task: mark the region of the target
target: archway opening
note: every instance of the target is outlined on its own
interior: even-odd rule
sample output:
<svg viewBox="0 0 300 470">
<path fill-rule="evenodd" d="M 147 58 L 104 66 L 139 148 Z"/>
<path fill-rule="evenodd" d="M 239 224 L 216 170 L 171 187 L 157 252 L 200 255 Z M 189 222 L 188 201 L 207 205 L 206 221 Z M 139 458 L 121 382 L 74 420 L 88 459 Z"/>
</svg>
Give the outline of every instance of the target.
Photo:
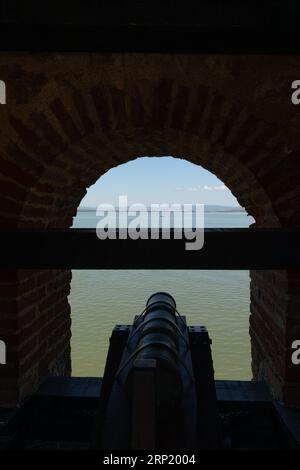
<svg viewBox="0 0 300 470">
<path fill-rule="evenodd" d="M 251 378 L 251 359 L 249 331 L 250 295 L 249 271 L 191 270 L 140 270 L 136 271 L 122 270 L 91 270 L 87 271 L 73 271 L 71 293 L 69 298 L 72 318 L 72 376 L 99 376 L 103 374 L 111 331 L 115 324 L 132 324 L 133 317 L 143 309 L 146 300 L 153 292 L 161 290 L 170 292 L 176 299 L 179 310 L 186 316 L 189 324 L 201 324 L 207 327 L 213 342 L 213 356 L 216 379 L 242 379 L 246 380 Z M 154 203 L 204 204 L 204 228 L 239 227 L 247 227 L 255 221 L 240 205 L 229 189 L 214 175 L 200 166 L 182 159 L 170 157 L 141 157 L 110 170 L 91 186 L 81 203 L 73 223 L 73 228 L 95 228 L 99 219 L 96 214 L 96 207 L 103 202 L 117 205 L 119 196 L 126 195 L 129 203 L 141 203 L 148 207 Z"/>
</svg>

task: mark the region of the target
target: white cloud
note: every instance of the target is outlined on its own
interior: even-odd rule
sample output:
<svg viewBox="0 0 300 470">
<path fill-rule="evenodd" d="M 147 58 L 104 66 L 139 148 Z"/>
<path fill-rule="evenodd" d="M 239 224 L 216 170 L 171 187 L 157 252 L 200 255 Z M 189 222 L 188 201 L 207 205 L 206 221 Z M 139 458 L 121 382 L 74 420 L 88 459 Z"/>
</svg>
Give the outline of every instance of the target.
<svg viewBox="0 0 300 470">
<path fill-rule="evenodd" d="M 216 191 L 220 190 L 224 191 L 222 190 L 228 190 L 228 188 L 224 185 L 217 186 L 213 186 L 205 185 L 203 189 L 206 190 L 212 191 L 216 190 Z"/>
<path fill-rule="evenodd" d="M 192 191 L 190 192 L 200 191 L 202 188 L 202 186 L 198 185 L 199 186 L 187 187 L 176 187 L 175 189 L 178 191 Z"/>
<path fill-rule="evenodd" d="M 207 185 L 201 186 L 201 185 L 189 187 L 185 187 L 179 186 L 181 187 L 175 187 L 176 191 L 187 191 L 194 192 L 203 190 L 212 191 L 221 191 L 228 190 L 228 189 L 223 183 L 222 185 L 216 186 Z"/>
</svg>

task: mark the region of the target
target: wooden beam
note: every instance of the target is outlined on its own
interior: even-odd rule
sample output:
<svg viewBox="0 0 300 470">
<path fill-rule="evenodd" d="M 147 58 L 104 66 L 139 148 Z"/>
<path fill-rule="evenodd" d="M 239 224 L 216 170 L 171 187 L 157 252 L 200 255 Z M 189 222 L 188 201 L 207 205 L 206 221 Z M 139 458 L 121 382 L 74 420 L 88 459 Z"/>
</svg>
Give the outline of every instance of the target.
<svg viewBox="0 0 300 470">
<path fill-rule="evenodd" d="M 84 1 L 76 0 L 72 1 L 72 8 L 58 0 L 51 0 L 23 2 L 15 0 L 0 0 L 0 51 L 62 51 L 135 52 L 220 53 L 300 53 L 300 47 L 298 21 L 299 15 L 299 2 L 295 0 L 261 0 L 256 2 L 252 0 L 211 0 L 203 2 L 196 0 L 163 0 L 153 0 L 149 2 L 114 0 Z"/>
<path fill-rule="evenodd" d="M 114 25 L 108 26 L 86 25 L 72 25 L 0 24 L 0 51 L 23 51 L 43 53 L 52 52 L 79 52 L 122 53 L 126 52 L 141 53 L 167 53 L 232 54 L 300 54 L 299 31 L 292 29 L 284 32 L 276 28 L 266 29 L 258 27 L 251 28 L 233 27 L 212 27 L 176 25 Z"/>
<path fill-rule="evenodd" d="M 113 239 L 99 240 L 94 229 L 50 229 L 48 230 L 0 230 L 0 237 L 1 254 L 0 259 L 0 268 L 51 268 L 94 269 L 287 269 L 300 269 L 300 252 L 299 247 L 300 229 L 205 229 L 203 249 L 196 251 L 187 251 L 185 247 L 186 239 L 140 239 L 136 240 L 128 239 Z"/>
</svg>

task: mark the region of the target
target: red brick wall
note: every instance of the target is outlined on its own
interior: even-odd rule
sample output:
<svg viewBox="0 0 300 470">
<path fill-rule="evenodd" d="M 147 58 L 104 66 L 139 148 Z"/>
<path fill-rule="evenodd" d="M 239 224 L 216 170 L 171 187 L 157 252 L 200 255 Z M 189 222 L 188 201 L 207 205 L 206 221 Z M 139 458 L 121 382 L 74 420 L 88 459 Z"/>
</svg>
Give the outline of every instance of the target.
<svg viewBox="0 0 300 470">
<path fill-rule="evenodd" d="M 0 56 L 0 78 L 7 83 L 7 105 L 0 107 L 0 227 L 69 227 L 87 188 L 112 167 L 142 155 L 174 155 L 200 165 L 217 175 L 232 191 L 260 227 L 291 227 L 300 225 L 300 112 L 290 101 L 291 80 L 300 77 L 300 64 L 293 57 L 247 57 L 132 54 L 65 54 L 34 55 L 13 53 Z M 7 340 L 9 365 L 0 369 L 1 379 L 0 401 L 5 404 L 16 403 L 33 390 L 48 373 L 70 373 L 70 308 L 67 300 L 70 278 L 69 271 L 18 271 L 1 273 L 0 298 L 1 311 L 0 338 Z M 289 403 L 300 404 L 300 370 L 290 366 L 289 351 L 291 340 L 299 331 L 299 272 L 255 272 L 251 273 L 251 315 L 250 326 L 254 378 L 267 380 L 275 396 Z"/>
<path fill-rule="evenodd" d="M 255 378 L 266 380 L 271 386 L 274 396 L 291 404 L 299 404 L 299 389 L 300 385 L 299 366 L 292 364 L 291 358 L 293 351 L 291 347 L 294 340 L 300 340 L 299 306 L 300 308 L 299 271 L 251 271 L 251 305 L 250 328 L 252 347 L 252 367 Z"/>
<path fill-rule="evenodd" d="M 69 349 L 70 331 L 70 309 L 67 299 L 70 288 L 71 272 L 67 270 L 17 270 L 12 271 L 2 270 L 0 274 L 1 338 L 7 344 L 6 359 L 7 365 L 0 367 L 1 386 L 0 391 L 0 402 L 10 406 L 34 390 L 43 378 L 48 375 L 68 375 L 71 369 Z"/>
</svg>

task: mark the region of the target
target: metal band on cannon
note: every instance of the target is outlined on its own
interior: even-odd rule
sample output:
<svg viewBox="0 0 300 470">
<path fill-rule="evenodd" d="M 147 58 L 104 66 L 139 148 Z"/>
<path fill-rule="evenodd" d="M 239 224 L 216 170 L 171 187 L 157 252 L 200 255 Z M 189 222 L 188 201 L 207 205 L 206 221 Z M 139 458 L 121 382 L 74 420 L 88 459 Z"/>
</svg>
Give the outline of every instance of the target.
<svg viewBox="0 0 300 470">
<path fill-rule="evenodd" d="M 133 374 L 141 370 L 143 363 L 145 368 L 151 364 L 155 371 L 154 375 L 155 385 L 155 399 L 157 409 L 162 412 L 175 407 L 180 399 L 182 392 L 182 381 L 178 365 L 179 360 L 178 337 L 178 329 L 175 310 L 176 306 L 175 300 L 168 294 L 164 293 L 158 293 L 153 295 L 148 299 L 144 315 L 136 322 L 135 326 L 137 333 L 133 330 L 132 338 L 130 338 L 127 344 L 131 351 L 135 347 L 135 353 L 132 358 L 132 362 L 127 375 L 126 385 L 129 395 L 134 394 L 132 379 Z"/>
</svg>

